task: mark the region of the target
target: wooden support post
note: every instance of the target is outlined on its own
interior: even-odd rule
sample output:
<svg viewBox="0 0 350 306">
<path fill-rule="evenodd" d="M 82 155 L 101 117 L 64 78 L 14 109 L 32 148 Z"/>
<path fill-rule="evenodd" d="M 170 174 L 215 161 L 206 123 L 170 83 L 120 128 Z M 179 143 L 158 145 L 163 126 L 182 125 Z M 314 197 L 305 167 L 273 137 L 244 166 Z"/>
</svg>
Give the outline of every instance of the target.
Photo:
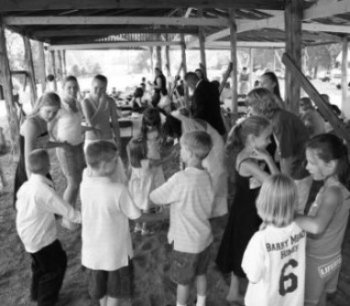
<svg viewBox="0 0 350 306">
<path fill-rule="evenodd" d="M 6 108 L 7 112 L 7 117 L 9 126 L 11 141 L 12 152 L 16 155 L 19 154 L 19 122 L 15 106 L 12 92 L 13 88 L 10 68 L 7 50 L 6 45 L 6 41 L 4 25 L 0 23 L 0 58 L 1 76 Z"/>
<path fill-rule="evenodd" d="M 342 92 L 342 99 L 341 108 L 347 118 L 349 118 L 350 116 L 350 108 L 349 101 L 347 101 L 348 81 L 349 81 L 347 77 L 348 71 L 348 38 L 344 37 L 342 41 L 342 64 L 341 62 L 342 80 L 341 84 Z"/>
<path fill-rule="evenodd" d="M 62 53 L 61 50 L 57 50 L 58 63 L 58 67 L 57 72 L 58 70 L 59 79 L 62 80 L 64 78 L 63 67 Z"/>
<path fill-rule="evenodd" d="M 44 47 L 42 42 L 38 42 L 39 48 L 39 78 L 41 86 L 42 92 L 43 93 L 45 92 L 46 88 L 46 79 L 45 56 Z"/>
<path fill-rule="evenodd" d="M 156 46 L 156 67 L 157 67 L 162 70 L 162 61 L 161 46 Z"/>
<path fill-rule="evenodd" d="M 303 8 L 303 0 L 286 0 L 285 5 L 285 22 L 286 44 L 286 52 L 293 61 L 297 67 L 301 70 L 301 41 Z M 286 104 L 288 109 L 298 114 L 299 109 L 300 89 L 300 85 L 298 81 L 292 74 L 288 69 L 286 69 L 285 86 L 285 98 Z"/>
<path fill-rule="evenodd" d="M 199 34 L 198 32 L 199 40 L 200 52 L 201 66 L 204 74 L 207 78 L 206 60 L 205 45 L 205 37 L 204 33 L 202 29 L 199 29 Z"/>
<path fill-rule="evenodd" d="M 155 72 L 154 71 L 154 67 L 153 52 L 153 47 L 151 47 L 149 48 L 151 63 L 151 73 Z"/>
<path fill-rule="evenodd" d="M 33 60 L 31 43 L 29 38 L 25 36 L 23 36 L 24 49 L 25 53 L 24 55 L 26 71 L 28 72 L 30 91 L 31 103 L 33 107 L 37 99 L 37 95 L 35 78 L 34 65 Z"/>
<path fill-rule="evenodd" d="M 255 82 L 253 73 L 254 67 L 253 48 L 249 48 L 250 57 L 249 60 L 249 66 L 250 64 L 249 71 L 250 86 L 250 90 L 252 90 L 254 86 L 254 80 Z"/>
<path fill-rule="evenodd" d="M 53 73 L 52 73 L 54 76 L 54 91 L 57 91 L 57 79 L 56 64 L 55 55 L 55 51 L 50 51 L 52 64 L 52 69 Z"/>
<path fill-rule="evenodd" d="M 187 68 L 186 53 L 186 49 L 185 38 L 183 33 L 181 33 L 181 49 L 182 63 L 183 75 L 185 76 L 187 72 Z M 188 107 L 189 105 L 189 95 L 188 88 L 186 84 L 186 82 L 184 82 L 185 86 L 185 102 Z"/>
<path fill-rule="evenodd" d="M 63 73 L 64 77 L 67 77 L 67 73 L 68 75 L 67 70 L 66 55 L 66 50 L 62 50 L 62 57 L 63 69 Z"/>
<path fill-rule="evenodd" d="M 167 45 L 165 47 L 165 66 L 168 86 L 168 90 L 170 93 L 171 89 L 171 70 L 170 65 L 171 67 L 170 56 L 170 47 L 171 46 Z M 166 33 L 166 39 L 168 42 L 168 36 Z"/>
<path fill-rule="evenodd" d="M 238 109 L 237 102 L 237 84 L 238 86 L 237 77 L 237 39 L 236 26 L 234 10 L 234 9 L 229 8 L 229 20 L 230 36 L 231 54 L 232 70 L 231 74 L 232 84 L 232 110 L 233 114 L 237 114 Z"/>
</svg>

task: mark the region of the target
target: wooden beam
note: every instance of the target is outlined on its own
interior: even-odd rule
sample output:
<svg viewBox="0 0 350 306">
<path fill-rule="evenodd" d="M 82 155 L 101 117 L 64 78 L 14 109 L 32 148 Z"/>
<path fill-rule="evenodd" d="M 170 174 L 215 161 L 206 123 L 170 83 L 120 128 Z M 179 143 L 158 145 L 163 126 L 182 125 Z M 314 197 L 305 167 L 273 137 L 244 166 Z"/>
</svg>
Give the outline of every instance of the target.
<svg viewBox="0 0 350 306">
<path fill-rule="evenodd" d="M 62 0 L 58 1 L 36 0 L 2 0 L 1 3 L 0 12 L 21 11 L 32 11 L 55 10 L 72 10 L 95 9 L 109 9 L 132 8 L 140 8 L 145 7 L 145 0 L 88 0 Z M 215 2 L 206 0 L 154 0 L 147 2 L 147 8 L 168 8 L 172 9 L 176 7 L 185 7 L 212 8 L 213 6 L 223 8 L 230 8 L 230 7 L 250 9 L 274 9 L 279 10 L 284 8 L 283 1 L 277 0 L 262 1 L 260 0 L 252 0 L 248 1 L 244 0 L 216 0 Z"/>
<path fill-rule="evenodd" d="M 303 20 L 307 20 L 321 18 L 338 14 L 342 14 L 350 12 L 350 1 L 346 0 L 318 0 L 315 4 L 308 8 L 303 11 L 302 18 Z M 272 17 L 260 20 L 254 21 L 243 21 L 237 23 L 237 33 L 238 33 L 265 28 L 271 28 L 284 30 L 284 17 L 283 13 L 278 12 Z M 212 41 L 221 39 L 229 36 L 229 28 L 222 30 L 217 32 L 210 35 L 205 39 L 208 41 Z M 323 31 L 327 32 L 327 26 L 320 25 L 320 27 L 314 26 L 306 23 L 302 25 L 304 30 L 319 32 L 319 31 Z M 337 32 L 335 26 L 328 26 L 329 32 Z M 339 32 L 348 30 L 341 26 L 337 26 L 337 29 Z"/>
<path fill-rule="evenodd" d="M 105 36 L 122 34 L 143 33 L 152 33 L 150 34 L 163 33 L 175 34 L 177 33 L 194 34 L 198 33 L 196 29 L 187 27 L 183 28 L 154 28 L 136 27 L 129 28 L 124 26 L 123 29 L 118 28 L 118 29 L 109 28 L 105 29 L 94 29 L 90 28 L 74 29 L 48 30 L 37 30 L 30 32 L 30 35 L 35 37 L 39 39 L 43 38 L 58 37 L 64 37 L 97 36 Z"/>
<path fill-rule="evenodd" d="M 253 89 L 254 87 L 253 73 L 254 67 L 254 50 L 251 46 L 249 49 L 249 77 L 250 85 L 250 89 Z"/>
<path fill-rule="evenodd" d="M 206 18 L 195 18 L 173 17 L 151 17 L 129 16 L 125 17 L 109 16 L 40 16 L 30 17 L 10 16 L 3 19 L 4 24 L 13 26 L 26 25 L 99 25 L 157 25 L 192 26 L 214 26 L 218 27 L 227 25 L 226 19 L 222 18 L 214 18 L 210 19 Z"/>
<path fill-rule="evenodd" d="M 233 114 L 237 114 L 238 109 L 237 102 L 237 87 L 238 83 L 237 78 L 237 36 L 236 29 L 235 16 L 234 9 L 229 9 L 229 23 L 230 33 L 231 55 L 232 69 L 231 76 L 232 82 L 231 86 L 232 94 L 232 112 Z"/>
<path fill-rule="evenodd" d="M 286 42 L 286 52 L 290 58 L 291 58 L 298 69 L 301 70 L 301 29 L 302 7 L 302 0 L 288 0 L 284 3 L 286 4 L 285 14 Z M 299 110 L 300 88 L 300 84 L 289 69 L 286 69 L 285 78 L 285 101 L 287 108 L 297 114 Z"/>
<path fill-rule="evenodd" d="M 42 42 L 38 42 L 39 48 L 39 74 L 38 76 L 40 81 L 42 94 L 43 93 L 44 93 L 46 89 L 46 73 L 45 64 L 46 66 L 45 59 L 45 55 L 44 46 Z"/>
<path fill-rule="evenodd" d="M 67 70 L 66 55 L 66 50 L 62 50 L 62 59 L 64 74 L 65 77 L 67 77 Z"/>
<path fill-rule="evenodd" d="M 167 87 L 170 94 L 171 86 L 171 70 L 170 53 L 170 47 L 171 46 L 167 45 L 165 47 L 165 67 L 167 79 Z M 170 41 L 168 39 L 168 35 L 166 35 L 166 41 Z"/>
<path fill-rule="evenodd" d="M 255 48 L 284 48 L 285 46 L 285 42 L 279 42 L 259 41 L 238 41 L 237 43 L 237 47 L 248 48 L 252 47 Z M 204 44 L 208 48 L 221 48 L 226 49 L 230 48 L 230 41 L 213 41 L 215 42 L 211 42 Z"/>
<path fill-rule="evenodd" d="M 25 36 L 21 36 L 23 37 L 24 49 L 25 52 L 24 57 L 26 69 L 28 71 L 30 90 L 31 103 L 33 107 L 37 99 L 37 95 L 35 78 L 34 65 L 33 60 L 31 43 L 29 38 Z"/>
<path fill-rule="evenodd" d="M 205 36 L 203 28 L 200 27 L 198 33 L 198 37 L 200 50 L 200 54 L 201 66 L 205 77 L 207 77 L 206 58 L 205 47 Z M 201 9 L 199 12 L 201 17 L 203 16 L 203 12 Z"/>
<path fill-rule="evenodd" d="M 307 31 L 316 32 L 321 32 L 340 33 L 350 33 L 350 27 L 348 26 L 338 25 L 324 24 L 318 23 L 314 22 L 316 23 L 303 23 L 302 25 L 302 29 Z"/>
<path fill-rule="evenodd" d="M 334 129 L 335 133 L 340 137 L 346 140 L 349 146 L 350 144 L 350 135 L 347 130 L 344 123 L 339 119 L 328 105 L 326 101 L 322 98 L 316 89 L 310 81 L 305 77 L 301 71 L 295 64 L 291 58 L 287 54 L 283 54 L 282 60 L 285 65 L 292 73 L 295 79 L 300 83 L 304 90 L 310 98 L 316 105 L 323 117 L 327 119 Z"/>
<path fill-rule="evenodd" d="M 130 41 L 124 41 L 122 42 L 103 43 L 81 44 L 59 45 L 52 45 L 47 48 L 50 50 L 64 50 L 62 49 L 71 50 L 85 50 L 92 49 L 90 50 L 109 49 L 114 49 L 128 47 L 141 47 L 150 46 L 150 47 L 154 46 L 177 45 L 181 45 L 181 42 L 177 42 L 153 41 L 138 42 Z"/>
<path fill-rule="evenodd" d="M 63 80 L 64 76 L 63 68 L 62 51 L 63 50 L 58 50 L 56 51 L 58 64 L 57 66 L 57 70 L 58 78 L 59 80 Z"/>
<path fill-rule="evenodd" d="M 161 52 L 162 50 L 160 45 L 156 46 L 156 67 L 160 69 L 161 71 L 162 69 L 162 52 Z"/>
<path fill-rule="evenodd" d="M 7 118 L 9 126 L 12 150 L 15 155 L 19 154 L 19 122 L 16 110 L 12 93 L 13 87 L 12 82 L 9 62 L 6 44 L 5 29 L 4 25 L 0 24 L 0 56 L 1 74 L 2 84 L 4 92 L 5 103 L 7 114 Z"/>
<path fill-rule="evenodd" d="M 342 61 L 341 66 L 342 76 L 341 81 L 342 97 L 341 108 L 345 114 L 348 119 L 350 115 L 350 110 L 349 101 L 347 100 L 348 82 L 348 76 L 347 78 L 348 72 L 348 38 L 344 36 L 342 44 Z"/>
</svg>

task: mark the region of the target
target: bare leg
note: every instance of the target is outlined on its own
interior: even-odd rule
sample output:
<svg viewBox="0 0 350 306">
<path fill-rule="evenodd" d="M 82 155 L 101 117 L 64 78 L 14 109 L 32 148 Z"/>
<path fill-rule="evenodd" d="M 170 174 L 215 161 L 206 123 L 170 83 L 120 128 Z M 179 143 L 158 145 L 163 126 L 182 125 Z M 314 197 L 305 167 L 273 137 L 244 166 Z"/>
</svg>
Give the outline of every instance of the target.
<svg viewBox="0 0 350 306">
<path fill-rule="evenodd" d="M 229 291 L 226 297 L 226 300 L 230 302 L 236 301 L 240 302 L 243 301 L 243 297 L 240 295 L 239 290 L 239 279 L 232 271 L 231 275 L 231 279 Z"/>
<path fill-rule="evenodd" d="M 178 283 L 177 288 L 177 303 L 181 304 L 182 305 L 186 305 L 189 297 L 190 290 L 190 286 L 188 285 L 179 285 Z"/>
<path fill-rule="evenodd" d="M 197 295 L 204 296 L 206 296 L 207 288 L 207 279 L 205 274 L 204 274 L 196 277 L 196 283 L 197 291 Z"/>
<path fill-rule="evenodd" d="M 73 176 L 67 176 L 66 178 L 67 182 L 67 186 L 65 190 L 62 198 L 72 206 L 75 207 L 78 195 L 79 190 L 79 186 L 81 179 L 80 180 Z M 66 219 L 62 219 L 62 226 L 68 229 L 73 230 L 75 229 L 75 224 Z"/>
<path fill-rule="evenodd" d="M 120 306 L 121 304 L 121 303 L 120 299 L 116 298 L 114 298 L 109 296 L 108 295 L 107 300 L 106 306 Z"/>
<path fill-rule="evenodd" d="M 107 306 L 107 298 L 109 297 L 105 296 L 99 300 L 99 302 L 100 306 Z"/>
</svg>

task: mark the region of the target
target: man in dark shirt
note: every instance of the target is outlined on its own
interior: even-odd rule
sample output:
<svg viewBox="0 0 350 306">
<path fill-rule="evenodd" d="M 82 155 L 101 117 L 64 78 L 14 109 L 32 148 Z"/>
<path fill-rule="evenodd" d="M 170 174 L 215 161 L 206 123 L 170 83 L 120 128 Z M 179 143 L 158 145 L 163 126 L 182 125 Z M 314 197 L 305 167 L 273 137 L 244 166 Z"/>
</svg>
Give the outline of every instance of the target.
<svg viewBox="0 0 350 306">
<path fill-rule="evenodd" d="M 219 95 L 219 89 L 206 80 L 199 80 L 198 76 L 193 72 L 188 72 L 185 76 L 185 81 L 187 84 L 193 91 L 192 101 L 190 109 L 192 116 L 196 118 L 204 120 L 210 124 L 214 128 L 218 131 L 220 135 L 225 135 L 226 131 L 221 114 Z"/>
<path fill-rule="evenodd" d="M 153 106 L 157 106 L 161 98 L 161 95 L 167 95 L 166 80 L 166 79 L 160 68 L 156 67 L 158 68 L 155 68 L 155 79 L 152 85 L 154 90 L 154 92 L 152 98 L 152 104 Z"/>
</svg>

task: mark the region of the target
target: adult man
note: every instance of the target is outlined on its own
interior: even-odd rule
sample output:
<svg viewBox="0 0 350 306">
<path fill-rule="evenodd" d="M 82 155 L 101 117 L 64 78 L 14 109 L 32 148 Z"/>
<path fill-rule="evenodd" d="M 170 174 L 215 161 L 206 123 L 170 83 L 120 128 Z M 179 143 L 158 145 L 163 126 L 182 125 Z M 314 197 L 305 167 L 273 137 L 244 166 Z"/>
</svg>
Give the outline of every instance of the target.
<svg viewBox="0 0 350 306">
<path fill-rule="evenodd" d="M 150 82 L 150 85 L 153 86 L 154 92 L 154 93 L 152 97 L 152 104 L 153 106 L 157 106 L 161 98 L 161 95 L 167 95 L 166 80 L 166 79 L 160 68 L 156 67 L 155 70 L 155 79 L 152 85 Z"/>
<path fill-rule="evenodd" d="M 218 89 L 212 84 L 208 81 L 204 80 L 199 80 L 198 76 L 193 72 L 188 72 L 185 76 L 185 81 L 187 84 L 193 91 L 192 101 L 190 109 L 193 117 L 204 120 L 207 122 L 218 131 L 220 135 L 224 135 L 226 132 L 226 130 L 222 119 L 220 106 L 219 93 Z"/>
</svg>

